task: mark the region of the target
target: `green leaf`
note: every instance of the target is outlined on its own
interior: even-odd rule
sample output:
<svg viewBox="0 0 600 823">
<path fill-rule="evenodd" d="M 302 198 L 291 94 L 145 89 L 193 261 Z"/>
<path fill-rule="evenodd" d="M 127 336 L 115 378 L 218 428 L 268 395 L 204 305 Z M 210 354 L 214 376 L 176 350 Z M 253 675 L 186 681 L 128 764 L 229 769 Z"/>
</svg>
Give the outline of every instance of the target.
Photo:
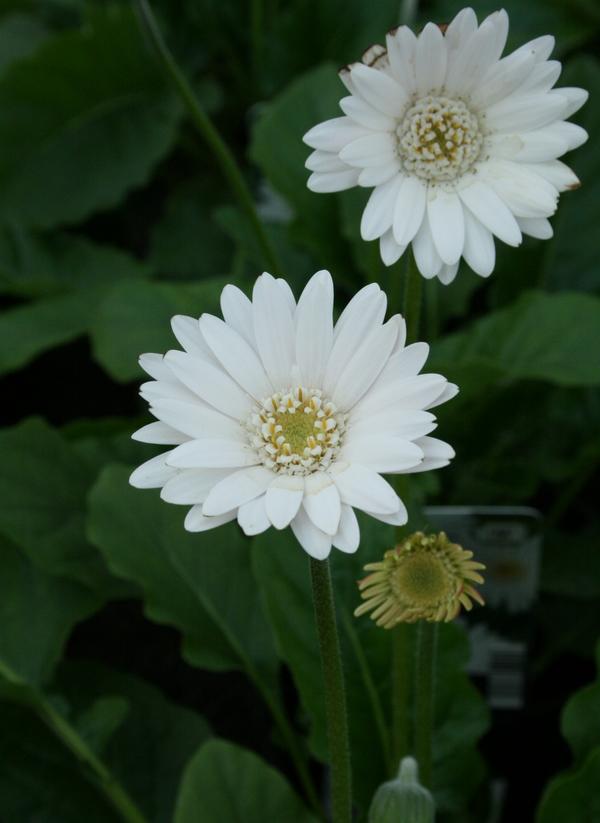
<svg viewBox="0 0 600 823">
<path fill-rule="evenodd" d="M 90 539 L 99 547 L 114 573 L 140 584 L 143 590 L 148 614 L 154 620 L 177 627 L 184 634 L 184 654 L 192 664 L 215 670 L 243 668 L 274 689 L 277 663 L 269 632 L 252 585 L 248 542 L 233 523 L 199 535 L 186 532 L 183 527 L 185 509 L 162 502 L 157 491 L 140 491 L 128 486 L 129 471 L 122 467 L 112 467 L 105 470 L 91 493 L 89 529 Z"/>
<path fill-rule="evenodd" d="M 116 5 L 90 12 L 88 20 L 80 29 L 59 34 L 47 39 L 31 56 L 12 64 L 0 79 L 0 106 L 4 115 L 0 124 L 0 216 L 35 226 L 51 226 L 79 221 L 96 211 L 116 205 L 133 188 L 146 182 L 157 164 L 171 148 L 177 132 L 180 106 L 171 93 L 167 93 L 157 66 L 147 52 L 131 10 Z"/>
<path fill-rule="evenodd" d="M 0 646 L 0 692 L 4 684 L 19 689 L 40 686 L 48 681 L 60 657 L 66 641 L 74 625 L 92 613 L 99 605 L 97 598 L 78 584 L 45 574 L 32 563 L 16 546 L 4 539 L 0 539 Z"/>
<path fill-rule="evenodd" d="M 600 818 L 600 794 L 597 789 L 600 784 L 600 747 L 596 747 L 590 754 L 586 761 L 576 772 L 561 775 L 553 780 L 546 791 L 536 816 L 536 823 L 564 823 L 571 820 L 580 823 L 596 823 Z"/>
<path fill-rule="evenodd" d="M 122 697 L 110 695 L 98 698 L 80 716 L 77 721 L 78 730 L 81 736 L 93 751 L 101 755 L 109 740 L 124 721 L 130 709 L 130 703 Z"/>
<path fill-rule="evenodd" d="M 174 823 L 197 823 L 200 817 L 204 823 L 220 823 L 224 820 L 242 820 L 246 823 L 264 823 L 269 820 L 293 823 L 316 823 L 316 819 L 307 811 L 282 776 L 253 753 L 221 740 L 212 740 L 205 744 L 189 762 L 184 774 L 177 801 Z"/>
<path fill-rule="evenodd" d="M 0 24 L 0 70 L 4 70 L 14 60 L 24 57 L 35 50 L 43 41 L 47 35 L 47 30 L 39 19 L 31 15 L 23 13 L 16 13 L 3 18 Z"/>
<path fill-rule="evenodd" d="M 214 278 L 193 284 L 178 284 L 143 281 L 125 281 L 113 287 L 99 306 L 91 332 L 94 357 L 116 381 L 126 381 L 140 378 L 142 373 L 138 364 L 139 354 L 150 351 L 164 351 L 177 345 L 170 328 L 170 319 L 178 313 L 198 316 L 203 312 L 218 312 L 220 293 L 228 281 L 224 278 Z"/>
<path fill-rule="evenodd" d="M 34 563 L 46 572 L 67 577 L 105 594 L 121 591 L 121 583 L 115 588 L 97 551 L 87 541 L 84 530 L 87 491 L 95 478 L 97 469 L 79 456 L 75 448 L 64 439 L 58 431 L 39 419 L 32 418 L 16 426 L 0 431 L 0 450 L 2 457 L 0 472 L 0 533 L 21 546 Z"/>
<path fill-rule="evenodd" d="M 594 386 L 600 384 L 600 374 L 596 355 L 597 329 L 600 322 L 600 298 L 575 293 L 547 294 L 532 291 L 513 305 L 478 320 L 465 330 L 444 338 L 434 345 L 429 366 L 432 371 L 439 371 L 457 382 L 468 391 L 481 391 L 484 386 L 502 380 L 532 379 L 545 380 L 558 386 Z"/>
<path fill-rule="evenodd" d="M 570 698 L 563 711 L 561 721 L 561 730 L 563 735 L 567 740 L 577 761 L 581 762 L 595 747 L 600 739 L 600 677 L 596 682 L 580 690 Z M 600 642 L 596 648 L 596 658 L 599 676 L 600 674 Z"/>
</svg>

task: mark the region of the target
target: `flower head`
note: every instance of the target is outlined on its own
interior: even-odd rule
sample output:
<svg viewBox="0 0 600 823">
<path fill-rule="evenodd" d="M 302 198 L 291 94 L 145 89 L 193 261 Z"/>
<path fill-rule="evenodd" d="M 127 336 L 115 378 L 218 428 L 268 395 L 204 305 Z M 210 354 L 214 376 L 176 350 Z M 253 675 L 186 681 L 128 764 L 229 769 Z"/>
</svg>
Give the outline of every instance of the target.
<svg viewBox="0 0 600 823">
<path fill-rule="evenodd" d="M 356 294 L 333 326 L 333 283 L 329 273 L 321 270 L 310 279 L 297 304 L 287 283 L 264 274 L 256 280 L 252 302 L 237 288 L 228 284 L 221 294 L 222 319 L 205 313 L 198 319 L 179 316 L 172 319 L 173 330 L 184 351 L 142 355 L 139 362 L 154 380 L 142 385 L 141 392 L 157 420 L 133 434 L 138 441 L 168 445 L 168 450 L 140 466 L 131 476 L 132 486 L 160 489 L 164 501 L 191 506 L 184 523 L 188 531 L 203 531 L 235 519 L 247 535 L 289 526 L 308 554 L 324 559 L 333 546 L 348 553 L 357 550 L 360 530 L 353 508 L 362 509 L 383 522 L 400 525 L 407 521 L 406 508 L 382 474 L 417 472 L 446 466 L 455 453 L 446 443 L 429 436 L 437 424 L 429 409 L 453 397 L 458 389 L 439 374 L 420 374 L 429 352 L 425 342 L 405 346 L 405 322 L 397 315 L 384 322 L 386 295 L 373 283 Z"/>
<path fill-rule="evenodd" d="M 389 266 L 399 259 L 410 243 L 422 276 L 450 283 L 455 277 L 461 256 L 478 275 L 489 276 L 495 265 L 494 236 L 512 246 L 519 246 L 523 233 L 543 240 L 553 235 L 548 219 L 556 210 L 559 193 L 580 184 L 574 173 L 557 158 L 587 140 L 585 129 L 565 121 L 584 104 L 588 94 L 579 88 L 553 88 L 560 74 L 561 63 L 548 59 L 555 43 L 551 36 L 539 37 L 501 59 L 508 33 L 508 17 L 505 11 L 494 12 L 479 25 L 473 9 L 463 9 L 445 29 L 429 22 L 417 38 L 405 25 L 387 34 L 386 48 L 374 45 L 359 62 L 344 68 L 339 75 L 350 93 L 339 102 L 344 115 L 315 126 L 303 138 L 315 150 L 305 163 L 312 172 L 307 185 L 315 192 L 341 191 L 355 186 L 374 187 L 362 216 L 361 233 L 364 240 L 379 239 L 382 261 Z"/>
<path fill-rule="evenodd" d="M 484 569 L 484 565 L 472 560 L 473 553 L 449 541 L 445 533 L 426 535 L 421 532 L 416 532 L 394 548 L 386 552 L 381 562 L 367 564 L 364 568 L 372 573 L 358 583 L 363 603 L 354 611 L 355 617 L 371 611 L 371 617 L 380 626 L 389 629 L 401 622 L 415 622 L 422 619 L 431 622 L 451 621 L 458 615 L 461 605 L 468 611 L 472 608 L 472 599 L 483 605 L 483 598 L 471 584 L 484 582 L 478 571 Z"/>
</svg>

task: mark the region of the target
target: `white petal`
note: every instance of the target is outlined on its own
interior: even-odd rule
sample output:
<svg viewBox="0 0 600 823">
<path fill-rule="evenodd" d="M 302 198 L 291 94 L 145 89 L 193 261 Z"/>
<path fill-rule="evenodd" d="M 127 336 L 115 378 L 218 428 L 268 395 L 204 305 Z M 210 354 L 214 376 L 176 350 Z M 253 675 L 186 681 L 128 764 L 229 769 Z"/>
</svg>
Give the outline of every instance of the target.
<svg viewBox="0 0 600 823">
<path fill-rule="evenodd" d="M 376 472 L 366 467 L 356 464 L 347 465 L 342 463 L 336 463 L 329 472 L 333 478 L 339 492 L 342 503 L 366 511 L 390 514 L 396 511 L 398 507 L 396 493 L 387 481 Z"/>
<path fill-rule="evenodd" d="M 161 491 L 160 497 L 168 503 L 190 505 L 201 503 L 205 500 L 212 487 L 230 474 L 231 469 L 190 469 L 181 471 L 166 482 Z"/>
<path fill-rule="evenodd" d="M 222 320 L 210 314 L 203 314 L 200 320 L 200 328 L 208 345 L 217 359 L 223 367 L 236 382 L 240 386 L 253 397 L 259 400 L 273 393 L 273 387 L 268 379 L 262 364 L 255 351 L 242 336 Z"/>
<path fill-rule="evenodd" d="M 198 401 L 191 403 L 168 399 L 159 399 L 152 402 L 151 411 L 156 417 L 191 438 L 220 437 L 247 442 L 246 434 L 239 423 Z"/>
<path fill-rule="evenodd" d="M 303 499 L 303 505 L 306 512 L 316 527 L 327 534 L 333 536 L 338 530 L 341 513 L 341 506 L 339 493 L 331 477 L 324 472 L 316 472 L 307 476 L 305 480 L 305 491 Z"/>
<path fill-rule="evenodd" d="M 352 421 L 357 422 L 390 407 L 395 407 L 399 410 L 404 409 L 425 409 L 438 398 L 444 390 L 447 382 L 443 375 L 433 374 L 423 374 L 410 378 L 403 378 L 385 383 L 368 393 L 352 412 Z"/>
<path fill-rule="evenodd" d="M 487 20 L 471 35 L 458 51 L 453 54 L 449 62 L 445 85 L 448 96 L 456 95 L 468 94 L 495 60 L 496 29 L 492 21 Z"/>
<path fill-rule="evenodd" d="M 296 362 L 300 370 L 304 385 L 308 387 L 318 387 L 322 385 L 325 369 L 331 350 L 333 339 L 333 300 L 334 292 L 333 283 L 330 273 L 323 270 L 315 274 L 308 282 L 298 302 L 296 314 Z"/>
<path fill-rule="evenodd" d="M 171 326 L 174 334 L 183 349 L 190 354 L 199 356 L 205 359 L 212 359 L 210 352 L 203 338 L 197 318 L 181 315 L 172 317 Z"/>
<path fill-rule="evenodd" d="M 557 208 L 558 194 L 556 188 L 524 165 L 507 160 L 495 159 L 488 162 L 481 170 L 481 179 L 490 185 L 509 208 L 515 217 L 547 217 L 553 214 Z"/>
<path fill-rule="evenodd" d="M 403 502 L 398 497 L 398 508 L 393 514 L 385 514 L 370 512 L 366 512 L 367 514 L 380 521 L 393 526 L 404 526 L 408 521 L 408 513 Z"/>
<path fill-rule="evenodd" d="M 237 420 L 246 418 L 251 408 L 251 402 L 248 396 L 221 367 L 200 358 L 178 351 L 170 351 L 165 356 L 165 361 L 184 385 L 207 403 L 222 412 Z"/>
<path fill-rule="evenodd" d="M 184 523 L 184 528 L 190 532 L 203 532 L 227 523 L 235 519 L 237 512 L 233 511 L 217 516 L 206 517 L 202 512 L 202 505 L 196 505 L 191 508 L 186 517 Z"/>
<path fill-rule="evenodd" d="M 203 504 L 203 514 L 207 516 L 216 516 L 237 508 L 264 493 L 273 479 L 272 471 L 263 466 L 254 466 L 231 473 L 212 488 Z"/>
<path fill-rule="evenodd" d="M 455 278 L 458 271 L 459 265 L 459 260 L 452 265 L 444 264 L 438 272 L 437 276 L 440 281 L 443 285 L 447 285 L 451 283 Z"/>
<path fill-rule="evenodd" d="M 464 243 L 464 211 L 462 203 L 456 193 L 444 191 L 439 189 L 434 196 L 428 197 L 427 212 L 433 241 L 439 255 L 444 263 L 451 265 L 457 262 L 462 254 Z"/>
<path fill-rule="evenodd" d="M 396 156 L 392 161 L 387 160 L 384 164 L 363 168 L 360 172 L 358 178 L 358 185 L 367 188 L 380 185 L 387 182 L 397 175 L 402 171 L 400 163 Z"/>
<path fill-rule="evenodd" d="M 370 284 L 359 291 L 351 300 L 341 314 L 334 328 L 334 342 L 326 369 L 323 387 L 327 395 L 331 397 L 340 375 L 351 361 L 355 353 L 364 341 L 366 336 L 382 324 L 385 315 L 387 299 L 377 284 Z"/>
<path fill-rule="evenodd" d="M 517 90 L 522 88 L 523 83 L 529 76 L 535 65 L 535 56 L 533 52 L 522 52 L 518 54 L 513 53 L 490 66 L 473 92 L 471 98 L 473 105 L 478 108 L 486 108 L 503 99 Z"/>
<path fill-rule="evenodd" d="M 267 530 L 271 525 L 266 513 L 265 502 L 265 495 L 261 495 L 239 507 L 237 515 L 238 523 L 247 536 L 253 536 L 261 533 Z"/>
<path fill-rule="evenodd" d="M 348 96 L 340 100 L 339 104 L 342 111 L 354 121 L 360 125 L 373 130 L 392 131 L 395 127 L 395 119 L 379 111 L 360 97 L 354 96 Z"/>
<path fill-rule="evenodd" d="M 145 353 L 140 356 L 138 361 L 142 369 L 157 381 L 175 382 L 175 378 L 170 370 L 164 362 L 164 358 L 162 354 L 154 353 Z"/>
<path fill-rule="evenodd" d="M 381 327 L 373 329 L 355 353 L 351 360 L 340 374 L 331 398 L 341 411 L 349 411 L 367 391 L 381 371 L 392 351 L 397 339 L 399 327 L 398 323 L 399 318 L 393 317 Z"/>
<path fill-rule="evenodd" d="M 490 186 L 480 181 L 475 181 L 458 192 L 460 198 L 478 220 L 490 231 L 500 239 L 511 246 L 518 246 L 522 239 L 520 230 L 513 215 L 501 199 Z"/>
<path fill-rule="evenodd" d="M 445 36 L 446 44 L 449 51 L 455 52 L 461 49 L 475 32 L 478 24 L 476 14 L 472 8 L 464 8 L 455 16 L 446 29 Z"/>
<path fill-rule="evenodd" d="M 386 38 L 387 50 L 390 63 L 390 69 L 396 81 L 400 83 L 406 94 L 410 96 L 414 92 L 416 83 L 415 72 L 415 53 L 417 40 L 411 29 L 406 26 L 401 26 L 394 31 L 389 33 Z"/>
<path fill-rule="evenodd" d="M 220 300 L 221 310 L 226 323 L 236 331 L 254 348 L 256 348 L 254 334 L 252 310 L 252 304 L 248 297 L 238 288 L 235 285 L 227 284 L 222 291 Z"/>
<path fill-rule="evenodd" d="M 293 316 L 296 310 L 296 302 L 292 290 L 287 281 L 282 278 L 276 278 L 276 283 L 278 287 L 287 301 Z"/>
<path fill-rule="evenodd" d="M 492 273 L 495 265 L 495 247 L 492 233 L 466 208 L 465 213 L 465 242 L 463 252 L 464 259 L 474 272 L 480 276 L 487 277 Z"/>
<path fill-rule="evenodd" d="M 351 166 L 359 168 L 382 165 L 387 162 L 395 160 L 396 152 L 396 140 L 392 134 L 385 132 L 374 132 L 349 143 L 340 153 L 340 158 Z"/>
<path fill-rule="evenodd" d="M 393 381 L 403 378 L 416 376 L 422 369 L 429 355 L 429 345 L 424 342 L 416 342 L 398 351 L 391 356 L 372 389 L 381 387 L 389 381 Z"/>
<path fill-rule="evenodd" d="M 492 105 L 485 113 L 485 124 L 488 129 L 497 132 L 527 131 L 540 128 L 556 120 L 564 118 L 567 105 L 566 98 L 560 96 L 556 93 L 550 94 L 533 94 L 512 95 Z"/>
<path fill-rule="evenodd" d="M 330 173 L 312 173 L 307 182 L 307 187 L 312 191 L 316 193 L 330 193 L 347 190 L 357 185 L 360 173 L 358 169 L 352 168 L 345 169 L 347 170 Z"/>
<path fill-rule="evenodd" d="M 132 439 L 140 442 L 157 444 L 158 445 L 177 445 L 187 441 L 189 437 L 179 431 L 164 423 L 159 421 L 148 424 L 139 429 L 131 435 Z"/>
<path fill-rule="evenodd" d="M 425 95 L 441 88 L 444 82 L 446 72 L 447 50 L 444 37 L 439 26 L 433 23 L 427 23 L 418 38 L 415 57 L 416 69 L 416 89 L 418 94 Z"/>
<path fill-rule="evenodd" d="M 304 494 L 304 477 L 281 474 L 276 476 L 267 490 L 266 495 L 266 511 L 268 519 L 276 529 L 282 529 L 288 526 L 299 510 Z"/>
<path fill-rule="evenodd" d="M 546 131 L 564 140 L 567 144 L 567 150 L 574 150 L 586 142 L 589 136 L 585 129 L 578 125 L 570 122 L 563 122 L 561 121 L 546 127 Z"/>
<path fill-rule="evenodd" d="M 331 549 L 331 537 L 320 530 L 313 524 L 303 508 L 300 508 L 297 515 L 291 523 L 291 528 L 296 538 L 304 550 L 312 557 L 318 560 L 323 560 L 329 556 Z"/>
<path fill-rule="evenodd" d="M 448 444 L 438 439 L 426 436 L 421 438 L 416 442 L 422 449 L 425 456 L 423 462 L 419 465 L 413 468 L 408 469 L 405 473 L 415 473 L 432 470 L 446 466 L 455 455 L 454 449 Z"/>
<path fill-rule="evenodd" d="M 141 384 L 139 392 L 140 396 L 151 404 L 159 400 L 169 400 L 173 399 L 181 402 L 195 404 L 200 404 L 201 402 L 198 397 L 181 383 L 175 376 L 170 369 L 170 381 L 151 381 Z"/>
<path fill-rule="evenodd" d="M 177 473 L 177 470 L 166 464 L 166 459 L 172 452 L 168 451 L 152 458 L 141 465 L 132 472 L 129 479 L 129 483 L 136 488 L 145 489 L 156 488 L 160 488 L 172 477 Z"/>
<path fill-rule="evenodd" d="M 385 473 L 397 472 L 421 463 L 423 459 L 423 451 L 413 443 L 407 440 L 385 434 L 372 433 L 361 436 L 351 436 L 346 440 L 339 456 L 340 460 L 350 463 L 357 463 L 378 472 Z"/>
<path fill-rule="evenodd" d="M 514 52 L 513 55 L 525 52 L 532 52 L 535 56 L 536 62 L 540 63 L 547 60 L 553 50 L 555 43 L 554 37 L 550 35 L 544 35 L 526 43 Z"/>
<path fill-rule="evenodd" d="M 447 383 L 441 394 L 434 400 L 428 403 L 422 408 L 429 409 L 439 406 L 455 397 L 459 393 L 459 389 L 457 385 L 452 383 Z"/>
<path fill-rule="evenodd" d="M 589 97 L 589 92 L 583 89 L 574 87 L 562 87 L 551 92 L 548 97 L 555 96 L 566 101 L 566 107 L 561 116 L 562 119 L 567 119 L 584 105 L 587 101 Z"/>
<path fill-rule="evenodd" d="M 549 61 L 541 63 L 537 63 L 521 87 L 520 93 L 546 92 L 550 90 L 557 81 L 560 75 L 562 67 L 560 61 Z"/>
<path fill-rule="evenodd" d="M 254 449 L 247 445 L 236 441 L 216 438 L 207 438 L 200 440 L 193 440 L 175 448 L 168 456 L 168 465 L 180 468 L 238 468 L 256 465 L 260 462 Z"/>
<path fill-rule="evenodd" d="M 354 423 L 351 418 L 346 436 L 348 438 L 370 436 L 374 433 L 394 437 L 398 437 L 408 440 L 414 440 L 432 432 L 437 426 L 435 418 L 431 413 L 417 409 L 403 410 L 398 410 L 394 408 L 388 408 Z"/>
<path fill-rule="evenodd" d="M 399 245 L 407 245 L 415 236 L 422 224 L 426 206 L 427 187 L 418 177 L 407 177 L 404 181 L 397 197 L 393 220 L 393 230 L 396 241 Z"/>
<path fill-rule="evenodd" d="M 429 279 L 436 276 L 441 267 L 443 262 L 437 251 L 431 232 L 428 216 L 426 215 L 422 221 L 420 228 L 413 240 L 412 246 L 416 264 L 420 272 L 424 277 Z"/>
<path fill-rule="evenodd" d="M 538 162 L 557 158 L 568 150 L 568 142 L 555 131 L 554 126 L 561 124 L 553 124 L 542 129 L 516 134 L 504 134 L 494 135 L 488 142 L 494 158 L 502 158 L 524 162 Z"/>
<path fill-rule="evenodd" d="M 519 218 L 518 221 L 520 227 L 523 233 L 529 236 L 542 240 L 549 239 L 553 236 L 553 230 L 549 221 L 544 218 Z"/>
<path fill-rule="evenodd" d="M 351 79 L 361 97 L 374 107 L 383 113 L 393 118 L 398 117 L 403 111 L 408 100 L 407 94 L 401 86 L 391 77 L 376 69 L 358 63 L 351 71 Z"/>
<path fill-rule="evenodd" d="M 371 194 L 363 213 L 360 228 L 362 238 L 367 241 L 379 238 L 390 228 L 392 224 L 397 196 L 403 184 L 404 179 L 401 175 L 397 175 L 384 184 L 376 187 Z"/>
<path fill-rule="evenodd" d="M 360 531 L 358 522 L 354 511 L 350 506 L 342 505 L 339 525 L 338 530 L 333 539 L 333 546 L 344 553 L 354 553 L 358 548 L 360 541 Z"/>
<path fill-rule="evenodd" d="M 399 245 L 394 238 L 393 229 L 389 228 L 380 238 L 380 253 L 383 264 L 389 267 L 394 264 L 403 254 L 408 246 L 404 245 Z"/>
<path fill-rule="evenodd" d="M 559 192 L 578 188 L 581 184 L 574 172 L 565 164 L 557 160 L 533 164 L 528 164 L 525 168 L 544 178 L 548 182 L 552 184 Z"/>
<path fill-rule="evenodd" d="M 289 386 L 292 368 L 295 361 L 294 321 L 290 304 L 272 276 L 266 273 L 257 279 L 253 292 L 254 331 L 259 353 L 271 383 L 279 389 Z"/>
<path fill-rule="evenodd" d="M 338 117 L 321 123 L 309 130 L 303 137 L 303 141 L 312 148 L 337 154 L 345 145 L 359 137 L 368 133 L 367 129 L 356 124 L 349 117 Z"/>
<path fill-rule="evenodd" d="M 494 62 L 499 59 L 505 47 L 508 35 L 509 27 L 509 20 L 507 12 L 503 9 L 491 13 L 483 22 L 482 25 L 489 21 L 493 25 L 495 35 L 494 42 L 494 46 L 492 50 L 492 58 Z"/>
<path fill-rule="evenodd" d="M 305 162 L 305 167 L 309 170 L 314 172 L 325 173 L 344 171 L 348 170 L 348 165 L 339 158 L 337 153 L 315 150 L 310 154 Z"/>
</svg>

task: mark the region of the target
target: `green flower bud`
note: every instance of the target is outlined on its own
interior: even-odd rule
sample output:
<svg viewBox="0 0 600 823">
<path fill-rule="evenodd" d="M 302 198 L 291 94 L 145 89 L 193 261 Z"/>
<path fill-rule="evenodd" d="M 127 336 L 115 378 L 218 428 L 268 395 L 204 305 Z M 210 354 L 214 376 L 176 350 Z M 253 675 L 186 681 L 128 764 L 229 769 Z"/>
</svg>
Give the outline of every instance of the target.
<svg viewBox="0 0 600 823">
<path fill-rule="evenodd" d="M 377 790 L 373 798 L 369 812 L 369 823 L 434 823 L 435 813 L 435 804 L 431 793 L 419 783 L 417 762 L 411 757 L 405 757 L 401 762 L 397 778 L 381 785 Z"/>
</svg>

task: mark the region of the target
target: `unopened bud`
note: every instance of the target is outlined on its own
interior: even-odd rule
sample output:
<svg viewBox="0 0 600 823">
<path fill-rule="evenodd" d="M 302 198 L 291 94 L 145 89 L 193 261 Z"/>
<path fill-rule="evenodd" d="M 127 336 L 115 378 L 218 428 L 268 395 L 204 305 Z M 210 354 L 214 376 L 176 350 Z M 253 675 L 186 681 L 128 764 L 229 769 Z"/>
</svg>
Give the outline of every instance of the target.
<svg viewBox="0 0 600 823">
<path fill-rule="evenodd" d="M 377 790 L 373 798 L 369 812 L 369 823 L 434 823 L 435 813 L 435 805 L 431 793 L 419 783 L 417 762 L 411 757 L 405 757 L 401 762 L 397 778 L 381 785 Z"/>
</svg>

